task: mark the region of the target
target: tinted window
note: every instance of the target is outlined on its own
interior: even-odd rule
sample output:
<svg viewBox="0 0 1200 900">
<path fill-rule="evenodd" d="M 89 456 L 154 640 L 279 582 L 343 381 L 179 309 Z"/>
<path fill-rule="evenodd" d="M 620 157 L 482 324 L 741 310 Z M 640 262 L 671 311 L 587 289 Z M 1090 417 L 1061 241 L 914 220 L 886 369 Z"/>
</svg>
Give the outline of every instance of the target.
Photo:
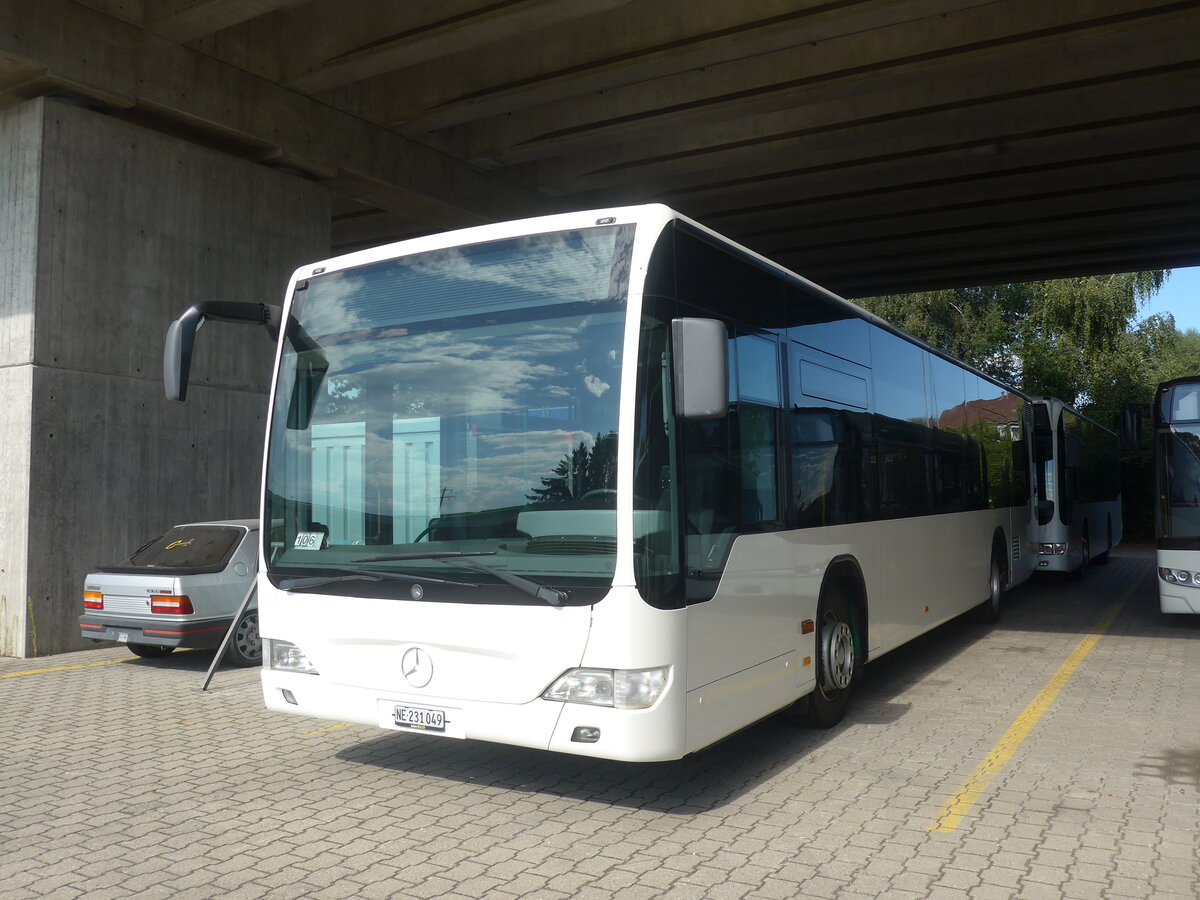
<svg viewBox="0 0 1200 900">
<path fill-rule="evenodd" d="M 1171 388 L 1169 413 L 1171 422 L 1191 422 L 1200 421 L 1200 385 L 1194 384 L 1182 384 Z"/>
<path fill-rule="evenodd" d="M 866 379 L 853 374 L 846 373 L 807 359 L 797 360 L 799 390 L 805 397 L 819 401 L 828 401 L 838 404 L 864 410 L 868 408 L 868 389 Z"/>
<path fill-rule="evenodd" d="M 923 368 L 924 351 L 917 346 L 879 328 L 871 328 L 871 349 L 876 412 L 884 418 L 913 423 L 927 421 L 926 397 Z"/>
<path fill-rule="evenodd" d="M 906 436 L 898 429 L 894 429 L 891 439 L 880 439 L 878 446 L 879 517 L 885 519 L 929 515 L 932 511 L 932 484 L 933 466 L 932 451 L 924 442 L 925 434 L 922 426 L 910 425 L 907 442 L 897 439 Z"/>
<path fill-rule="evenodd" d="M 957 433 L 965 433 L 968 417 L 965 403 L 964 370 L 942 358 L 930 355 L 931 377 L 933 392 L 932 417 L 936 426 L 941 429 L 953 431 Z"/>
<path fill-rule="evenodd" d="M 975 376 L 967 376 L 974 384 L 973 436 L 979 445 L 982 462 L 986 504 L 993 509 L 1024 503 L 1026 495 L 1022 474 L 1013 467 L 1013 443 L 1021 439 L 1022 430 L 1020 422 L 1023 405 L 1021 398 L 986 380 Z"/>
<path fill-rule="evenodd" d="M 710 310 L 735 311 L 739 320 L 749 325 L 766 328 L 780 328 L 784 326 L 783 282 L 778 274 L 730 249 L 713 243 L 682 226 L 676 228 L 675 261 L 676 297 Z"/>
<path fill-rule="evenodd" d="M 752 335 L 740 335 L 735 340 L 734 354 L 736 361 L 737 391 L 739 398 L 772 406 L 781 406 L 780 384 L 779 348 L 774 336 Z"/>
<path fill-rule="evenodd" d="M 789 337 L 808 346 L 864 366 L 871 366 L 871 349 L 868 335 L 872 327 L 864 320 L 852 315 L 844 309 L 795 285 L 788 285 L 788 299 L 790 326 L 787 333 Z"/>
<path fill-rule="evenodd" d="M 781 528 L 777 494 L 776 443 L 776 410 L 742 403 L 721 420 L 683 423 L 682 431 L 683 457 L 683 488 L 687 538 L 688 601 L 708 600 L 713 595 L 734 539 L 739 535 Z"/>
<path fill-rule="evenodd" d="M 867 415 L 831 409 L 796 409 L 791 418 L 792 436 L 792 489 L 798 527 L 833 525 L 866 520 L 872 517 L 875 490 L 873 448 L 870 438 L 870 420 Z"/>
</svg>

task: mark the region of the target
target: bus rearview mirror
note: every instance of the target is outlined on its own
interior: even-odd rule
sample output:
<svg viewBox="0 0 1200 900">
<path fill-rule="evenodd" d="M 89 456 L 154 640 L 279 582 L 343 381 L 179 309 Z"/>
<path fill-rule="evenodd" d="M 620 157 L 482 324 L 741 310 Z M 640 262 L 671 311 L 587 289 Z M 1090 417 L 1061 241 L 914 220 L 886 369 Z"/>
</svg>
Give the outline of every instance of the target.
<svg viewBox="0 0 1200 900">
<path fill-rule="evenodd" d="M 273 341 L 278 339 L 281 307 L 254 302 L 217 301 L 208 300 L 195 303 L 169 325 L 164 345 L 163 366 L 164 391 L 167 399 L 182 402 L 186 399 L 191 361 L 196 333 L 208 318 L 237 323 L 263 325 Z"/>
<path fill-rule="evenodd" d="M 677 417 L 686 421 L 722 419 L 728 411 L 727 334 L 724 324 L 720 320 L 703 318 L 678 318 L 671 321 L 675 409 Z"/>
<path fill-rule="evenodd" d="M 1146 406 L 1143 404 L 1129 403 L 1122 409 L 1120 423 L 1120 448 L 1122 452 L 1130 452 L 1140 450 L 1141 440 L 1141 421 L 1146 412 Z"/>
</svg>

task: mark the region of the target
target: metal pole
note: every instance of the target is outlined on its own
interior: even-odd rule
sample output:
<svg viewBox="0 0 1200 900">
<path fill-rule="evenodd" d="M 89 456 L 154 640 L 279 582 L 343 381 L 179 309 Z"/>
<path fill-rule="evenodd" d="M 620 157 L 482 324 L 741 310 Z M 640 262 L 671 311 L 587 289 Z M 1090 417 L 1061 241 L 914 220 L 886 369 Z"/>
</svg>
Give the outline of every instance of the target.
<svg viewBox="0 0 1200 900">
<path fill-rule="evenodd" d="M 256 574 L 248 591 L 233 618 L 212 661 L 200 690 L 202 692 L 206 691 L 214 675 L 215 671 L 226 653 L 229 643 L 238 624 L 256 593 L 257 589 L 257 576 Z"/>
</svg>

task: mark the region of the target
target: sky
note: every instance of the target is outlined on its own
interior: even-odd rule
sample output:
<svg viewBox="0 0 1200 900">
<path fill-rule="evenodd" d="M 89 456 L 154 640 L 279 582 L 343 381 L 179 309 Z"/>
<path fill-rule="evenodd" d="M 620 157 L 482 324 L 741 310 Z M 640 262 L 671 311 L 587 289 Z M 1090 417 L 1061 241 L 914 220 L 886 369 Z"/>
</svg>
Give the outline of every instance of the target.
<svg viewBox="0 0 1200 900">
<path fill-rule="evenodd" d="M 1139 319 L 1153 314 L 1170 312 L 1174 316 L 1177 328 L 1181 331 L 1192 329 L 1200 330 L 1200 267 L 1174 269 L 1163 288 L 1139 311 Z"/>
</svg>

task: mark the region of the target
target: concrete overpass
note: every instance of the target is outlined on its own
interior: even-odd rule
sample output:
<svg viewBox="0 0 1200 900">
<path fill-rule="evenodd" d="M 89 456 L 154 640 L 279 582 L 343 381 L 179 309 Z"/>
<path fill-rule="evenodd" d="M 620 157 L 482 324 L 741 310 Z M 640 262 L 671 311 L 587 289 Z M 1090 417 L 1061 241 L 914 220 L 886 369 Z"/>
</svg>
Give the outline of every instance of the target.
<svg viewBox="0 0 1200 900">
<path fill-rule="evenodd" d="M 170 521 L 254 513 L 267 361 L 260 335 L 200 341 L 194 402 L 165 408 L 157 384 L 162 331 L 171 317 L 198 297 L 276 298 L 285 275 L 302 260 L 435 230 L 559 209 L 662 200 L 847 296 L 1200 263 L 1200 5 L 1162 0 L 576 0 L 445 0 L 436 4 L 316 0 L 0 0 L 0 404 L 12 433 L 0 448 L 0 654 L 37 654 L 72 647 L 80 578 L 93 563 L 117 557 Z"/>
<path fill-rule="evenodd" d="M 444 228 L 549 209 L 663 200 L 847 295 L 1199 263 L 1200 11 L 1193 2 L 1117 0 L 1047 3 L 1036 0 L 539 0 L 452 0 L 438 4 L 273 0 L 92 0 L 6 0 L 0 13 L 0 95 L 10 102 L 45 95 L 75 97 L 114 116 L 302 175 L 328 187 L 334 200 L 333 245 L 347 248 Z"/>
</svg>

